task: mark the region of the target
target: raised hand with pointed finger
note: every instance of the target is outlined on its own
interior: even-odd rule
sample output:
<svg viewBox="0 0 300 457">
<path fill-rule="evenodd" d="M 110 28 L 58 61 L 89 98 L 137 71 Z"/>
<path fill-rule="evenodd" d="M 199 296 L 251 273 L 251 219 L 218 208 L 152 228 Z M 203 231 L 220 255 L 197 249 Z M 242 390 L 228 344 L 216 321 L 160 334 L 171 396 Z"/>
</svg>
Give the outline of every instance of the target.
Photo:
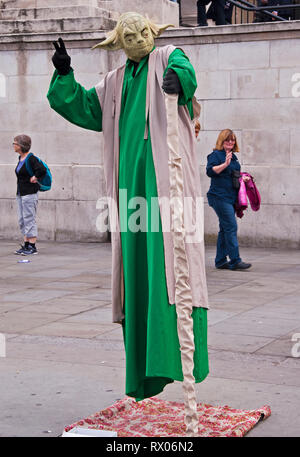
<svg viewBox="0 0 300 457">
<path fill-rule="evenodd" d="M 56 51 L 55 52 L 52 58 L 52 61 L 57 71 L 60 75 L 64 75 L 68 74 L 71 69 L 71 59 L 66 50 L 64 42 L 62 38 L 59 38 L 57 42 L 53 42 Z"/>
</svg>

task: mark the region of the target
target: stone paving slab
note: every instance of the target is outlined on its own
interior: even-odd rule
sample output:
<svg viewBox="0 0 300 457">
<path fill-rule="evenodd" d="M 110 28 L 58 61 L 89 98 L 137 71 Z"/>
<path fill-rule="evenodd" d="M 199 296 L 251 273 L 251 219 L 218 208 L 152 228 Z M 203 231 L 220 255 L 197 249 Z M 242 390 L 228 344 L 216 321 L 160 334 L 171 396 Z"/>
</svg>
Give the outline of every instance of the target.
<svg viewBox="0 0 300 457">
<path fill-rule="evenodd" d="M 109 244 L 39 242 L 39 255 L 34 257 L 29 264 L 18 264 L 18 256 L 12 254 L 17 245 L 9 241 L 0 241 L 0 331 L 6 335 L 6 357 L 0 357 L 0 376 L 1 380 L 0 401 L 2 414 L 0 428 L 0 436 L 58 436 L 65 426 L 108 406 L 124 396 L 125 374 L 125 357 L 121 325 L 111 323 L 111 295 L 110 284 L 111 248 Z M 206 251 L 207 276 L 211 309 L 208 314 L 208 336 L 210 373 L 206 380 L 197 386 L 198 401 L 247 409 L 253 409 L 267 404 L 271 406 L 272 414 L 270 418 L 253 429 L 248 436 L 299 436 L 300 424 L 299 414 L 300 398 L 299 357 L 292 357 L 293 338 L 300 330 L 300 290 L 299 283 L 300 251 L 250 248 L 242 247 L 243 259 L 251 261 L 254 265 L 248 272 L 234 272 L 214 269 L 215 247 L 207 246 Z M 171 400 L 183 401 L 182 384 L 175 381 L 159 397 Z"/>
<path fill-rule="evenodd" d="M 49 289 L 52 290 L 58 290 L 63 289 L 63 290 L 72 292 L 78 290 L 83 290 L 88 289 L 90 288 L 90 284 L 86 282 L 72 281 L 66 280 L 68 281 L 51 281 L 47 283 L 42 287 L 44 291 Z"/>
<path fill-rule="evenodd" d="M 75 300 L 79 300 L 83 301 L 86 299 L 98 301 L 110 301 L 111 299 L 111 289 L 97 288 L 90 288 L 88 292 L 86 291 L 76 294 L 72 294 L 72 298 Z"/>
<path fill-rule="evenodd" d="M 210 310 L 222 310 L 235 313 L 244 312 L 255 308 L 259 306 L 255 300 L 250 300 L 252 301 L 247 300 L 247 303 L 237 297 L 235 299 L 230 297 L 225 297 L 221 294 L 217 295 L 210 295 Z"/>
<path fill-rule="evenodd" d="M 0 324 L 0 332 L 4 333 L 23 332 L 30 332 L 33 328 L 42 326 L 47 323 L 55 321 L 64 317 L 60 314 L 42 313 L 35 312 L 33 313 L 15 310 L 6 312 L 1 315 Z"/>
<path fill-rule="evenodd" d="M 299 298 L 300 294 L 298 292 L 297 294 L 293 294 L 286 296 L 284 296 L 269 303 L 267 303 L 257 308 L 256 312 L 265 315 L 270 314 L 279 318 L 294 319 L 299 319 Z"/>
<path fill-rule="evenodd" d="M 263 336 L 239 335 L 237 340 L 237 336 L 230 333 L 224 333 L 216 331 L 212 327 L 208 333 L 208 346 L 216 349 L 220 349 L 228 351 L 234 351 L 238 349 L 241 353 L 242 352 L 252 353 L 261 349 L 270 344 L 270 345 L 274 342 L 274 338 L 268 338 Z"/>
<path fill-rule="evenodd" d="M 2 295 L 3 302 L 19 302 L 23 303 L 26 301 L 30 303 L 43 301 L 51 299 L 56 298 L 62 297 L 66 295 L 71 295 L 72 291 L 71 287 L 69 290 L 65 289 L 51 289 L 49 290 L 45 288 L 41 289 L 42 288 L 30 288 L 32 289 L 27 289 L 13 293 L 14 292 L 7 293 Z"/>
<path fill-rule="evenodd" d="M 229 318 L 240 312 L 238 311 L 227 311 L 215 309 L 210 309 L 207 317 L 209 326 L 212 326 Z"/>
<path fill-rule="evenodd" d="M 68 318 L 64 319 L 64 322 L 80 322 L 91 323 L 100 324 L 106 322 L 110 322 L 111 318 L 111 307 L 110 305 L 106 307 L 96 308 L 92 310 L 81 313 Z M 113 324 L 112 324 L 114 329 L 117 325 Z"/>
<path fill-rule="evenodd" d="M 105 340 L 88 339 L 65 337 L 30 335 L 23 337 L 16 337 L 10 343 L 8 349 L 7 357 L 18 359 L 32 359 L 34 355 L 34 360 L 47 360 L 53 362 L 61 362 L 91 365 L 117 366 L 123 369 L 125 366 L 125 354 L 123 342 L 114 340 L 114 344 L 105 344 Z"/>
<path fill-rule="evenodd" d="M 210 375 L 213 377 L 221 377 L 231 379 L 236 379 L 252 382 L 262 382 L 270 384 L 285 385 L 296 386 L 300 387 L 299 367 L 285 367 L 281 370 L 281 363 L 285 361 L 285 356 L 276 355 L 276 356 L 241 353 L 226 351 L 219 351 L 210 356 Z M 299 402 L 299 397 L 294 399 Z"/>
<path fill-rule="evenodd" d="M 247 335 L 271 337 L 280 337 L 286 334 L 287 332 L 292 331 L 299 326 L 299 319 L 295 321 L 291 319 L 287 319 L 279 318 L 275 315 L 271 316 L 263 316 L 255 313 L 256 309 L 248 311 L 234 316 L 213 326 L 213 329 L 219 332 L 227 333 L 235 335 Z"/>
<path fill-rule="evenodd" d="M 292 353 L 292 347 L 300 341 L 300 327 L 293 329 L 293 331 L 281 337 L 270 342 L 256 351 L 257 354 L 280 355 L 287 357 L 291 357 Z M 298 370 L 300 367 L 300 361 L 297 357 L 293 361 Z M 299 344 L 295 349 L 296 353 L 300 355 L 300 349 Z M 287 361 L 285 359 L 284 363 Z M 298 337 L 295 336 L 298 334 Z"/>
<path fill-rule="evenodd" d="M 81 322 L 67 322 L 63 320 L 59 322 L 54 322 L 28 330 L 28 334 L 37 335 L 47 335 L 72 337 L 85 338 L 91 338 L 108 332 L 114 328 L 114 324 L 97 324 Z"/>
<path fill-rule="evenodd" d="M 62 433 L 65 426 L 91 414 L 112 404 L 118 399 L 123 398 L 124 380 L 124 370 L 117 367 L 107 367 L 102 364 L 96 365 L 85 365 L 81 363 L 63 362 L 31 359 L 7 358 L 1 362 L 1 382 L 6 388 L 0 393 L 2 417 L 1 416 L 0 436 L 34 436 L 38 437 L 49 436 L 58 436 Z"/>
<path fill-rule="evenodd" d="M 22 303 L 5 303 L 2 301 L 2 297 L 0 295 L 0 301 L 1 299 L 0 306 L 0 315 L 2 315 L 4 313 L 18 309 L 20 309 L 24 307 L 24 304 Z M 47 310 L 48 312 L 48 309 Z"/>
<path fill-rule="evenodd" d="M 268 288 L 260 288 L 260 290 L 255 288 L 255 285 L 251 284 L 252 281 L 249 283 L 234 287 L 221 292 L 221 294 L 214 294 L 209 301 L 213 304 L 214 299 L 219 297 L 230 300 L 239 301 L 245 305 L 249 304 L 253 304 L 257 306 L 271 301 L 279 297 L 285 295 L 279 291 L 274 291 Z M 242 274 L 247 274 L 243 272 Z"/>
<path fill-rule="evenodd" d="M 51 311 L 53 313 L 62 314 L 72 316 L 72 315 L 85 312 L 91 309 L 94 309 L 108 304 L 108 302 L 99 301 L 95 302 L 95 300 L 85 300 L 83 301 L 74 299 L 73 297 L 65 297 L 52 300 L 48 300 L 41 303 L 22 305 L 19 304 L 17 309 L 24 310 L 31 312 L 47 312 Z M 11 304 L 6 304 L 4 309 L 7 310 Z M 0 306 L 0 314 L 1 312 L 1 304 Z M 111 308 L 110 313 L 111 315 Z"/>
<path fill-rule="evenodd" d="M 101 275 L 98 273 L 94 273 L 86 274 L 88 273 L 83 273 L 78 275 L 68 278 L 69 283 L 70 282 L 79 282 L 92 283 L 102 288 L 111 288 L 111 275 Z"/>
</svg>

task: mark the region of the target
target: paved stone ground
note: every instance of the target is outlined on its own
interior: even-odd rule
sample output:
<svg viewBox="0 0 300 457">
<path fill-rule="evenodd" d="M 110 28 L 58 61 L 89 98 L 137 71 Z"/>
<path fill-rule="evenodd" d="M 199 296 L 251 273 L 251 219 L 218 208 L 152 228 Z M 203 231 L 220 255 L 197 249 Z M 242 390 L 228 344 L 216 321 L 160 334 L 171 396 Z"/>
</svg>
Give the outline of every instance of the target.
<svg viewBox="0 0 300 457">
<path fill-rule="evenodd" d="M 0 377 L 1 381 L 0 402 L 1 407 L 0 436 L 57 436 L 62 433 L 64 426 L 104 408 L 124 396 L 124 353 L 121 330 L 117 324 L 111 324 L 110 284 L 111 249 L 109 244 L 67 244 L 47 242 L 39 242 L 39 255 L 30 258 L 31 262 L 27 264 L 18 263 L 19 257 L 12 254 L 17 245 L 13 242 L 0 241 L 0 331 L 6 335 L 6 357 L 0 357 Z M 254 263 L 252 269 L 247 272 L 218 271 L 213 268 L 214 247 L 206 247 L 207 272 L 211 309 L 209 313 L 209 334 L 210 374 L 204 382 L 197 385 L 198 401 L 216 405 L 227 404 L 233 407 L 251 409 L 267 404 L 272 407 L 272 416 L 254 428 L 247 436 L 300 436 L 299 408 L 300 404 L 300 358 L 292 357 L 292 336 L 300 331 L 300 258 L 299 251 L 291 250 L 241 248 L 243 259 Z M 176 382 L 165 389 L 160 398 L 182 401 L 181 383 Z"/>
</svg>

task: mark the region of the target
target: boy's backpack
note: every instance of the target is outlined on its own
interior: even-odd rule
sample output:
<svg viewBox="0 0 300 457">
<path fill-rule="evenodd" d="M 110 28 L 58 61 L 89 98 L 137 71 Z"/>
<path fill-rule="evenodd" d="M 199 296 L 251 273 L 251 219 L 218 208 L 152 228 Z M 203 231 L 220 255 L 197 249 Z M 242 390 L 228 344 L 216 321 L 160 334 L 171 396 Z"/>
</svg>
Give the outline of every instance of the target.
<svg viewBox="0 0 300 457">
<path fill-rule="evenodd" d="M 38 161 L 42 163 L 42 164 L 46 169 L 46 173 L 43 178 L 39 181 L 38 182 L 39 186 L 39 190 L 43 192 L 51 189 L 52 180 L 52 176 L 49 168 L 46 163 L 39 158 L 40 157 L 35 156 Z M 34 154 L 30 153 L 26 158 L 25 162 L 26 168 L 30 176 L 34 176 L 34 173 L 28 159 Z"/>
</svg>

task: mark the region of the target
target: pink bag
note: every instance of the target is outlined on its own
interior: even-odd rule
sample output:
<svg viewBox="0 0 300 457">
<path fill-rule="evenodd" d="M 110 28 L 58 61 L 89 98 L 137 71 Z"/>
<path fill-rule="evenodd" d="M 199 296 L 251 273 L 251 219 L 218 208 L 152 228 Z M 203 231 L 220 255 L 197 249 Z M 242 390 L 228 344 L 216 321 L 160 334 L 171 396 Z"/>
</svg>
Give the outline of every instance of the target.
<svg viewBox="0 0 300 457">
<path fill-rule="evenodd" d="M 260 208 L 261 199 L 260 195 L 253 178 L 250 174 L 246 173 L 241 173 L 241 178 L 239 179 L 240 183 L 240 187 L 237 200 L 235 207 L 236 213 L 238 217 L 243 218 L 243 211 L 247 209 L 248 205 L 247 197 L 249 199 L 250 205 L 253 211 L 258 211 Z M 249 176 L 250 180 L 246 182 L 243 181 L 243 176 Z"/>
</svg>

